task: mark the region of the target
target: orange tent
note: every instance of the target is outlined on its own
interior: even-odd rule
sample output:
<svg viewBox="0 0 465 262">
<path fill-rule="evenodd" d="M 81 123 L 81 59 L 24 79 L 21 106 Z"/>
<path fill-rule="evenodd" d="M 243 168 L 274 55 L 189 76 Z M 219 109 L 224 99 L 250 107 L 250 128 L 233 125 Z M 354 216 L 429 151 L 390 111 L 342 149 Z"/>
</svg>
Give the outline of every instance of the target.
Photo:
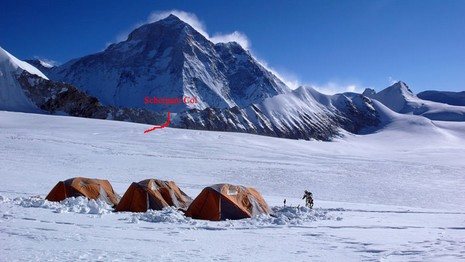
<svg viewBox="0 0 465 262">
<path fill-rule="evenodd" d="M 132 183 L 125 193 L 114 210 L 119 211 L 145 212 L 149 209 L 160 210 L 165 207 L 172 206 L 186 210 L 192 201 L 192 199 L 188 196 L 172 181 L 165 181 L 153 179 L 148 179 L 136 183 Z"/>
<path fill-rule="evenodd" d="M 50 192 L 47 196 L 46 199 L 50 201 L 61 201 L 69 197 L 76 197 L 83 196 L 95 200 L 99 199 L 106 202 L 110 205 L 116 205 L 120 199 L 119 195 L 115 193 L 109 181 L 107 180 L 96 179 L 92 179 L 81 177 L 75 177 L 67 180 L 58 182 L 54 188 Z"/>
<path fill-rule="evenodd" d="M 266 202 L 260 194 L 259 192 L 252 188 L 241 186 L 236 186 L 228 184 L 217 184 L 206 188 L 201 193 L 192 203 L 186 212 L 186 216 L 198 219 L 211 220 L 216 221 L 228 219 L 237 219 L 248 218 L 260 214 L 270 214 L 270 210 Z"/>
</svg>

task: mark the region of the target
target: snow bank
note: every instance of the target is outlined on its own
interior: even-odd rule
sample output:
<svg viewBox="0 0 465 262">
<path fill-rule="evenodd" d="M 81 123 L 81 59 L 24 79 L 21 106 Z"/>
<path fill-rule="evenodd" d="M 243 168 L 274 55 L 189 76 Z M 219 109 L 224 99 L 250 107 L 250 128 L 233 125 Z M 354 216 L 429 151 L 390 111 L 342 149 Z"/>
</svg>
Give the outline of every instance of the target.
<svg viewBox="0 0 465 262">
<path fill-rule="evenodd" d="M 150 210 L 144 213 L 135 213 L 130 217 L 127 220 L 132 223 L 138 223 L 142 221 L 153 223 L 165 223 L 191 225 L 195 226 L 197 228 L 214 229 L 239 228 L 256 228 L 274 226 L 284 226 L 301 225 L 305 223 L 320 220 L 342 220 L 342 218 L 334 216 L 328 213 L 329 211 L 321 208 L 313 209 L 305 207 L 272 207 L 273 215 L 261 215 L 250 218 L 238 220 L 214 221 L 199 220 L 185 217 L 183 213 L 175 208 L 167 207 L 160 211 Z"/>
<path fill-rule="evenodd" d="M 267 225 L 300 225 L 306 222 L 310 222 L 320 220 L 342 220 L 342 217 L 336 217 L 331 214 L 328 214 L 328 210 L 321 208 L 312 209 L 305 207 L 273 207 L 272 209 L 274 213 L 272 216 L 261 215 L 249 219 L 252 224 Z M 248 220 L 243 222 L 249 222 Z"/>
<path fill-rule="evenodd" d="M 85 214 L 104 214 L 112 212 L 113 208 L 105 202 L 100 200 L 89 200 L 84 197 L 74 197 L 68 198 L 60 202 L 52 202 L 41 198 L 29 197 L 25 198 L 21 197 L 22 198 L 16 198 L 12 201 L 16 204 L 23 207 L 30 207 L 52 209 L 56 213 L 69 213 L 69 212 Z"/>
<path fill-rule="evenodd" d="M 272 207 L 273 215 L 261 215 L 250 218 L 238 220 L 214 221 L 209 221 L 193 219 L 184 215 L 184 213 L 173 207 L 167 207 L 162 210 L 149 210 L 144 213 L 140 213 L 122 212 L 131 216 L 123 220 L 136 224 L 142 221 L 153 223 L 162 223 L 180 225 L 190 225 L 196 228 L 215 229 L 219 230 L 229 228 L 256 228 L 274 226 L 287 226 L 298 225 L 319 220 L 342 220 L 342 218 L 330 214 L 331 210 L 320 208 L 312 209 L 305 207 Z M 19 197 L 12 200 L 0 195 L 0 203 L 12 202 L 12 203 L 25 208 L 41 208 L 50 209 L 57 213 L 103 214 L 107 214 L 113 212 L 113 208 L 105 202 L 100 200 L 89 200 L 84 197 L 71 197 L 59 202 L 52 202 L 42 198 L 34 197 Z"/>
<path fill-rule="evenodd" d="M 162 210 L 149 210 L 144 213 L 134 213 L 128 220 L 133 223 L 139 223 L 139 221 L 144 221 L 154 223 L 162 223 L 185 224 L 195 224 L 192 218 L 187 217 L 180 211 L 173 207 L 167 207 Z"/>
<path fill-rule="evenodd" d="M 6 202 L 10 200 L 9 199 L 5 197 L 0 195 L 0 203 Z"/>
</svg>

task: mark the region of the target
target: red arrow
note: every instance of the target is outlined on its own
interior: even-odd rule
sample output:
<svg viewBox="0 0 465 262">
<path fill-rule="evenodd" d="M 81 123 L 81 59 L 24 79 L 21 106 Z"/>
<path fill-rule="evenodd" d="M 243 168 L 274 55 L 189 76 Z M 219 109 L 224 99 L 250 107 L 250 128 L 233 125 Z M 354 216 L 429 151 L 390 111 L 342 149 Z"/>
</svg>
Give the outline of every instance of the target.
<svg viewBox="0 0 465 262">
<path fill-rule="evenodd" d="M 170 112 L 168 112 L 168 117 L 167 122 L 160 126 L 154 126 L 153 128 L 145 130 L 144 133 L 147 133 L 155 130 L 156 129 L 160 129 L 164 128 L 168 126 L 170 122 Z"/>
</svg>

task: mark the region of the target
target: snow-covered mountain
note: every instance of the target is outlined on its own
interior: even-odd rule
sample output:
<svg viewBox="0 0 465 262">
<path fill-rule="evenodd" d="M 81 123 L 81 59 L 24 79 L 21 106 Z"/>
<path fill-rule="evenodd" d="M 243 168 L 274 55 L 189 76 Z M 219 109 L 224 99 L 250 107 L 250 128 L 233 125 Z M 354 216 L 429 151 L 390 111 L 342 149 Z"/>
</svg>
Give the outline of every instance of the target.
<svg viewBox="0 0 465 262">
<path fill-rule="evenodd" d="M 435 102 L 458 106 L 465 106 L 465 91 L 459 92 L 441 91 L 427 90 L 429 91 L 424 91 L 417 94 L 418 97 L 424 100 L 427 100 Z"/>
<path fill-rule="evenodd" d="M 104 104 L 110 105 L 142 108 L 146 106 L 152 110 L 178 112 L 193 108 L 199 109 L 212 108 L 231 108 L 235 106 L 244 107 L 261 102 L 266 98 L 291 91 L 287 86 L 252 57 L 250 53 L 234 42 L 214 44 L 189 25 L 173 15 L 159 21 L 141 26 L 129 34 L 127 40 L 111 45 L 102 52 L 73 60 L 51 70 L 50 79 L 67 82 L 96 97 Z M 198 103 L 189 105 L 184 104 L 158 107 L 151 105 L 144 105 L 144 96 L 163 98 L 172 98 L 185 96 L 198 97 Z"/>
<path fill-rule="evenodd" d="M 235 42 L 214 44 L 189 25 L 173 15 L 153 23 L 144 25 L 134 30 L 125 41 L 111 45 L 103 52 L 72 60 L 62 65 L 51 69 L 49 75 L 54 80 L 69 83 L 98 98 L 103 104 L 136 108 L 147 108 L 151 110 L 164 112 L 169 111 L 174 112 L 171 126 L 193 129 L 243 132 L 288 138 L 328 140 L 340 133 L 341 127 L 351 132 L 358 132 L 367 127 L 372 127 L 379 124 L 376 113 L 372 108 L 370 100 L 357 94 L 344 94 L 332 97 L 326 96 L 308 87 L 304 87 L 292 91 L 277 77 L 265 68 L 247 51 Z M 166 106 L 144 105 L 145 96 L 163 98 L 172 98 L 185 96 L 198 97 L 198 103 L 187 105 L 183 104 Z"/>
<path fill-rule="evenodd" d="M 399 113 L 406 114 L 420 115 L 432 120 L 455 121 L 465 121 L 465 107 L 459 106 L 453 106 L 441 103 L 434 102 L 421 99 L 414 94 L 404 82 L 400 81 L 377 93 L 371 89 L 366 89 L 362 94 L 366 96 L 375 99 L 379 101 L 392 110 Z"/>
<path fill-rule="evenodd" d="M 40 110 L 25 93 L 17 79 L 18 76 L 25 72 L 32 74 L 44 79 L 48 78 L 35 67 L 25 62 L 18 59 L 0 47 L 0 110 L 18 111 L 25 112 L 39 112 Z"/>
</svg>

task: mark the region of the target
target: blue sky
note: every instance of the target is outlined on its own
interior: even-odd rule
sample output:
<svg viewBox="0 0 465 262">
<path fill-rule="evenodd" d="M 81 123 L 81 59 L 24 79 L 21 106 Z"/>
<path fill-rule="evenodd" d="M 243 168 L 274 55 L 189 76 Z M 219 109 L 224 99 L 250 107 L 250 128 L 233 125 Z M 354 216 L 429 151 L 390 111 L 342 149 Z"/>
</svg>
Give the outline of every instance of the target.
<svg viewBox="0 0 465 262">
<path fill-rule="evenodd" d="M 396 80 L 403 80 L 416 92 L 429 89 L 459 91 L 465 90 L 465 0 L 428 1 L 360 0 L 280 1 L 276 0 L 258 1 L 174 1 L 142 0 L 138 1 L 48 0 L 29 1 L 23 0 L 2 1 L 0 12 L 0 46 L 21 59 L 35 57 L 45 58 L 62 63 L 74 58 L 101 51 L 110 43 L 118 40 L 137 25 L 146 22 L 153 13 L 171 10 L 181 10 L 195 15 L 209 36 L 224 35 L 237 31 L 247 38 L 251 52 L 289 82 L 313 85 L 327 91 L 362 90 L 367 86 L 380 90 Z"/>
</svg>

